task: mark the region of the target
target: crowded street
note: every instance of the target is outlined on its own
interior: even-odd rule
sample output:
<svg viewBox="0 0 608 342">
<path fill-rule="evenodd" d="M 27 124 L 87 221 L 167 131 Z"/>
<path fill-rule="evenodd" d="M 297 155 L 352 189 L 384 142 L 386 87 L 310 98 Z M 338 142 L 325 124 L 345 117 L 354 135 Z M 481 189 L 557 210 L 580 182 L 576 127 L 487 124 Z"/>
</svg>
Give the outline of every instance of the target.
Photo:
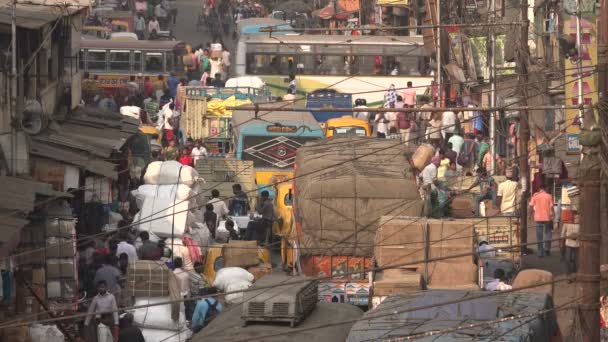
<svg viewBox="0 0 608 342">
<path fill-rule="evenodd" d="M 608 0 L 515 1 L 361 0 L 72 0 L 33 2 L 0 0 L 0 45 L 4 50 L 0 75 L 0 217 L 0 342 L 405 341 L 608 341 L 608 248 L 603 248 L 608 232 L 606 172 L 608 165 Z"/>
</svg>

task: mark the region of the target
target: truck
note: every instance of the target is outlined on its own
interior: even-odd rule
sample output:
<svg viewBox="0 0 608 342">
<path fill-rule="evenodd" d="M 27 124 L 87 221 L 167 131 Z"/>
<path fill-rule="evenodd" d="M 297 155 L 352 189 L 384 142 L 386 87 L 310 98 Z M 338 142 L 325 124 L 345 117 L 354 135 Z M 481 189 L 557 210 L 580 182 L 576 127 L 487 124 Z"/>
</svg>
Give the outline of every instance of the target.
<svg viewBox="0 0 608 342">
<path fill-rule="evenodd" d="M 183 103 L 182 122 L 187 135 L 194 139 L 205 139 L 206 147 L 209 154 L 215 157 L 224 157 L 232 152 L 230 120 L 232 116 L 232 111 L 225 110 L 225 106 L 232 106 L 259 101 L 263 101 L 269 97 L 264 88 L 240 87 L 209 88 L 198 86 L 186 86 L 178 95 L 178 103 Z"/>
<path fill-rule="evenodd" d="M 294 169 L 292 231 L 286 243 L 290 245 L 295 267 L 303 274 L 313 277 L 328 277 L 319 284 L 319 301 L 343 302 L 365 307 L 369 305 L 369 270 L 372 266 L 374 240 L 381 216 L 390 215 L 422 216 L 424 204 L 416 189 L 415 179 L 405 153 L 405 146 L 386 140 L 380 140 L 367 137 L 348 136 L 308 143 L 297 150 Z"/>
</svg>

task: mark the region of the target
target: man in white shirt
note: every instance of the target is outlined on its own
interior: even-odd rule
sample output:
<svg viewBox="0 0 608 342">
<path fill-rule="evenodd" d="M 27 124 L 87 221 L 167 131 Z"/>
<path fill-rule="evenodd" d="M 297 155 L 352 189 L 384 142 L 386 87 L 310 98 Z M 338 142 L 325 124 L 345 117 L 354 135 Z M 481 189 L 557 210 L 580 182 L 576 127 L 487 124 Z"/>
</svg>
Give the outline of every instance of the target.
<svg viewBox="0 0 608 342">
<path fill-rule="evenodd" d="M 138 259 L 137 252 L 135 246 L 134 246 L 130 244 L 125 240 L 127 239 L 123 237 L 123 239 L 118 243 L 117 247 L 116 256 L 120 258 L 120 255 L 124 253 L 127 254 L 129 263 L 133 263 L 137 261 Z"/>
<path fill-rule="evenodd" d="M 452 111 L 445 111 L 442 115 L 442 136 L 444 140 L 450 140 L 448 139 L 452 137 L 451 136 L 456 130 L 456 114 Z"/>
<path fill-rule="evenodd" d="M 498 185 L 497 196 L 497 200 L 500 204 L 500 208 L 502 215 L 514 216 L 517 211 L 517 195 L 519 186 L 518 182 L 508 177 L 506 180 L 502 182 Z"/>
<path fill-rule="evenodd" d="M 452 150 L 458 154 L 459 155 L 461 151 L 462 147 L 464 143 L 464 138 L 457 133 L 459 132 L 454 132 L 454 134 L 449 138 L 448 143 L 452 143 Z"/>
<path fill-rule="evenodd" d="M 227 48 L 224 46 L 223 45 L 222 58 L 222 62 L 225 68 L 225 70 L 224 70 L 226 75 L 229 75 L 231 63 L 230 58 L 231 55 Z"/>
<path fill-rule="evenodd" d="M 217 216 L 217 220 L 219 221 L 225 219 L 229 212 L 228 208 L 224 201 L 219 198 L 220 194 L 218 190 L 217 189 L 213 189 L 211 193 L 212 195 L 212 199 L 207 202 L 207 204 L 212 204 L 214 209 L 213 211 Z"/>
<path fill-rule="evenodd" d="M 192 155 L 194 164 L 195 166 L 196 164 L 199 159 L 206 158 L 208 157 L 208 153 L 206 149 L 199 140 L 198 142 L 197 140 L 195 147 L 194 147 L 191 152 L 191 157 Z"/>
</svg>

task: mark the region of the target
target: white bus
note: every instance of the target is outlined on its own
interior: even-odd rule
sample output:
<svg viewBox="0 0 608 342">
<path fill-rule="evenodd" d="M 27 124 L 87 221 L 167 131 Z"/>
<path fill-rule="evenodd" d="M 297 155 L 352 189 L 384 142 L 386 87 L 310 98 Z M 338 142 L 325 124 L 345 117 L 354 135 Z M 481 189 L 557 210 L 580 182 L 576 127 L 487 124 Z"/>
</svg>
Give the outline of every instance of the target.
<svg viewBox="0 0 608 342">
<path fill-rule="evenodd" d="M 237 46 L 235 69 L 236 76 L 257 76 L 263 79 L 275 96 L 283 96 L 289 87 L 290 75 L 295 77 L 297 93 L 302 95 L 318 89 L 330 88 L 342 93 L 352 93 L 354 98 L 365 98 L 369 106 L 377 106 L 382 104 L 385 93 L 392 83 L 397 88 L 405 88 L 408 81 L 412 82 L 419 95 L 423 94 L 426 86 L 430 85 L 433 78 L 430 74 L 429 59 L 425 54 L 422 37 L 412 36 L 355 36 L 333 35 L 274 35 L 241 36 Z"/>
</svg>

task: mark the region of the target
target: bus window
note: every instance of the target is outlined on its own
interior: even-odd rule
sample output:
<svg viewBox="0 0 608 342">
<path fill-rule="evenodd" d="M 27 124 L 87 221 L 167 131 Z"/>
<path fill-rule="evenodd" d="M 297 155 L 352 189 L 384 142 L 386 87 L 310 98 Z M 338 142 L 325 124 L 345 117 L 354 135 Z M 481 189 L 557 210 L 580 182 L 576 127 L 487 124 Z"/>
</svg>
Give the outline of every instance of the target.
<svg viewBox="0 0 608 342">
<path fill-rule="evenodd" d="M 141 51 L 137 51 L 137 50 L 133 52 L 133 72 L 139 73 L 142 72 L 142 66 L 141 61 L 142 55 Z"/>
<path fill-rule="evenodd" d="M 357 62 L 358 74 L 361 75 L 367 76 L 376 74 L 375 60 L 375 56 L 371 55 L 366 55 L 364 56 L 358 56 L 356 60 Z"/>
<path fill-rule="evenodd" d="M 307 55 L 301 55 L 297 56 L 297 61 L 296 66 L 297 70 L 297 74 L 314 74 L 315 72 L 315 60 L 314 55 L 310 54 L 305 54 Z"/>
<path fill-rule="evenodd" d="M 81 70 L 85 70 L 85 54 L 84 50 L 80 50 L 79 55 L 79 69 Z"/>
<path fill-rule="evenodd" d="M 88 50 L 87 57 L 87 70 L 105 71 L 106 67 L 106 50 Z"/>
<path fill-rule="evenodd" d="M 165 53 L 166 67 L 166 72 L 174 72 L 175 70 L 175 61 L 174 54 L 170 52 L 166 52 L 168 53 Z"/>
<path fill-rule="evenodd" d="M 159 52 L 146 52 L 144 62 L 145 60 L 145 67 L 144 71 L 146 72 L 153 73 L 162 73 L 163 71 L 163 54 Z"/>
<path fill-rule="evenodd" d="M 424 73 L 421 72 L 422 68 L 421 62 L 421 58 L 414 56 L 397 56 L 392 58 L 399 63 L 399 75 L 405 75 L 420 76 Z"/>
<path fill-rule="evenodd" d="M 130 71 L 130 52 L 126 50 L 110 50 L 110 70 L 115 71 Z"/>
</svg>

